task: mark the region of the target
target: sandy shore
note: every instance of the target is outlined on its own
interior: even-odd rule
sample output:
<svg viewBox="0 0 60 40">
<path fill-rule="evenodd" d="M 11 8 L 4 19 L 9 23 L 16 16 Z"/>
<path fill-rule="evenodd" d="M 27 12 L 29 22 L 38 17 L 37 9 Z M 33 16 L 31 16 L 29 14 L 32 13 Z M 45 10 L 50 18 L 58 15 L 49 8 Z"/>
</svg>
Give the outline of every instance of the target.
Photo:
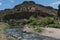
<svg viewBox="0 0 60 40">
<path fill-rule="evenodd" d="M 42 35 L 55 38 L 60 39 L 60 29 L 54 28 L 42 28 L 44 29 L 42 33 L 39 33 Z"/>
<path fill-rule="evenodd" d="M 60 39 L 60 29 L 56 28 L 50 28 L 44 27 L 46 28 L 41 28 L 44 30 L 40 33 L 37 33 L 44 36 L 52 37 L 53 38 Z M 33 30 L 27 27 L 25 27 L 24 30 L 28 32 L 34 32 Z M 37 32 L 35 32 L 35 33 L 36 33 Z"/>
</svg>

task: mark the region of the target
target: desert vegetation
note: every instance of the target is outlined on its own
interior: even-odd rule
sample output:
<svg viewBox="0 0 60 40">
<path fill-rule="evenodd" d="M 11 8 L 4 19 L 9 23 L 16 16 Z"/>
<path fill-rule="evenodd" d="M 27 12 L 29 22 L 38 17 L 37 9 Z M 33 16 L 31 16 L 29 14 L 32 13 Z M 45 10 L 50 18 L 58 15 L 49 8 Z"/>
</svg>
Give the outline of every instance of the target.
<svg viewBox="0 0 60 40">
<path fill-rule="evenodd" d="M 34 29 L 36 31 L 40 32 L 41 30 L 40 26 L 41 27 L 51 27 L 56 28 L 60 28 L 60 23 L 56 23 L 56 21 L 54 17 L 49 17 L 37 18 L 33 16 L 29 17 L 28 19 L 25 19 L 27 18 L 18 20 L 14 19 L 8 20 L 4 20 L 2 21 L 8 24 L 9 24 L 8 28 L 15 28 L 13 27 L 18 28 L 24 28 L 25 25 L 28 25 L 28 27 Z"/>
</svg>

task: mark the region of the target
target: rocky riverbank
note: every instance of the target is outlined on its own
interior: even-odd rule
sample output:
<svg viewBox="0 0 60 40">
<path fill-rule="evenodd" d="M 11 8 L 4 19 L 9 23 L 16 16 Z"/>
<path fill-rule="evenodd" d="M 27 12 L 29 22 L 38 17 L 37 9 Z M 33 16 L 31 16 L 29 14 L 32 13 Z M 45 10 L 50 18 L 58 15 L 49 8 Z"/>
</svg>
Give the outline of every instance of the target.
<svg viewBox="0 0 60 40">
<path fill-rule="evenodd" d="M 23 32 L 21 29 L 17 28 L 13 28 L 11 29 L 7 29 L 5 30 L 5 34 L 8 36 L 14 37 L 16 40 L 21 40 L 19 39 L 24 40 L 60 40 L 58 39 L 53 38 L 46 36 L 40 35 L 35 33 L 31 33 Z"/>
<path fill-rule="evenodd" d="M 3 23 L 0 23 L 0 40 L 20 40 L 21 39 L 21 40 L 60 40 L 60 39 L 58 39 L 58 37 L 60 37 L 60 36 L 59 36 L 60 34 L 59 33 L 60 31 L 59 31 L 60 29 L 55 29 L 55 28 L 43 28 L 46 31 L 43 31 L 42 33 L 35 33 L 35 32 L 33 32 L 33 30 L 29 28 L 26 28 L 26 27 L 23 29 L 28 32 L 23 32 L 20 28 L 8 28 L 3 31 L 5 25 L 6 26 L 6 24 Z M 54 32 L 52 33 L 52 32 Z M 55 34 L 57 34 L 55 35 Z M 51 35 L 49 36 L 49 35 Z M 27 31 L 28 30 L 28 31 Z M 31 32 L 30 32 L 31 31 Z M 52 31 L 52 32 L 51 31 Z M 4 33 L 5 32 L 5 33 Z M 47 34 L 48 33 L 48 34 Z M 58 33 L 58 34 L 57 33 Z M 56 36 L 57 35 L 57 36 Z M 53 36 L 53 37 L 52 36 Z M 56 38 L 57 37 L 57 38 Z"/>
</svg>

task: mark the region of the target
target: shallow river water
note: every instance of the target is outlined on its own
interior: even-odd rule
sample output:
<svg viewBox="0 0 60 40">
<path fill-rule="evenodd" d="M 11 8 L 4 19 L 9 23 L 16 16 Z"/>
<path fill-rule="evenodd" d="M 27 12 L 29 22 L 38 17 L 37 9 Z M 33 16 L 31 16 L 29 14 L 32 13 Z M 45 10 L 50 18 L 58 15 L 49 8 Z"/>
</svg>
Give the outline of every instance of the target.
<svg viewBox="0 0 60 40">
<path fill-rule="evenodd" d="M 5 34 L 8 36 L 14 37 L 16 40 L 21 40 L 19 39 L 24 40 L 60 40 L 58 39 L 57 39 L 45 36 L 33 33 L 27 33 L 22 31 L 21 29 L 17 28 L 7 28 L 9 29 L 5 29 Z"/>
</svg>

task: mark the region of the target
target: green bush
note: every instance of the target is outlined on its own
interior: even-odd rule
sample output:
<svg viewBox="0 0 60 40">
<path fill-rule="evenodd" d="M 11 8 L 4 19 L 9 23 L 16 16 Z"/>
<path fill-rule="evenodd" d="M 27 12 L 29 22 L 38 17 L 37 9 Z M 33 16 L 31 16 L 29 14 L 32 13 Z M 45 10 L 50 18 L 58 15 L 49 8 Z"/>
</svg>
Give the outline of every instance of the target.
<svg viewBox="0 0 60 40">
<path fill-rule="evenodd" d="M 28 25 L 29 28 L 34 28 L 33 25 Z"/>
<path fill-rule="evenodd" d="M 4 23 L 2 24 L 1 25 L 1 26 L 3 29 L 10 28 L 10 25 L 8 23 Z"/>
<path fill-rule="evenodd" d="M 39 19 L 32 16 L 28 19 L 24 19 L 24 21 L 23 21 L 25 24 L 28 23 L 31 25 L 41 25 L 45 26 L 49 24 L 53 24 L 54 22 L 54 18 L 53 17 L 49 17 L 39 18 Z"/>
<path fill-rule="evenodd" d="M 49 24 L 53 24 L 55 19 L 52 17 L 48 17 L 48 20 Z"/>
<path fill-rule="evenodd" d="M 40 25 L 45 26 L 50 24 L 54 24 L 54 18 L 52 17 L 48 17 L 40 18 L 36 18 L 32 16 L 28 19 L 24 19 L 23 22 L 23 23 L 33 25 L 37 25 L 42 26 Z"/>
<path fill-rule="evenodd" d="M 35 30 L 33 31 L 40 32 L 43 30 L 41 28 L 37 27 L 33 29 Z"/>
<path fill-rule="evenodd" d="M 33 30 L 37 32 L 41 32 L 43 30 L 39 27 L 34 25 L 29 25 L 28 27 L 33 29 Z"/>
<path fill-rule="evenodd" d="M 34 17 L 32 16 L 28 19 L 24 19 L 23 22 L 24 23 L 26 24 L 29 23 L 32 25 L 35 25 L 37 21 L 38 20 Z"/>
<path fill-rule="evenodd" d="M 36 24 L 37 22 L 37 18 L 36 18 L 32 16 L 29 18 L 29 21 L 32 26 L 33 25 L 38 25 Z"/>
<path fill-rule="evenodd" d="M 37 20 L 32 21 L 30 24 L 33 25 L 37 25 L 36 22 L 37 24 Z"/>
<path fill-rule="evenodd" d="M 48 27 L 59 28 L 60 28 L 60 24 L 49 24 Z"/>
<path fill-rule="evenodd" d="M 54 22 L 54 18 L 50 17 L 44 17 L 46 18 L 42 18 L 38 19 L 36 24 L 39 25 L 44 25 L 53 24 Z"/>
<path fill-rule="evenodd" d="M 29 20 L 27 19 L 23 19 L 23 23 L 25 23 L 25 24 L 29 22 Z"/>
<path fill-rule="evenodd" d="M 29 19 L 30 22 L 37 20 L 35 17 L 31 16 Z"/>
</svg>

